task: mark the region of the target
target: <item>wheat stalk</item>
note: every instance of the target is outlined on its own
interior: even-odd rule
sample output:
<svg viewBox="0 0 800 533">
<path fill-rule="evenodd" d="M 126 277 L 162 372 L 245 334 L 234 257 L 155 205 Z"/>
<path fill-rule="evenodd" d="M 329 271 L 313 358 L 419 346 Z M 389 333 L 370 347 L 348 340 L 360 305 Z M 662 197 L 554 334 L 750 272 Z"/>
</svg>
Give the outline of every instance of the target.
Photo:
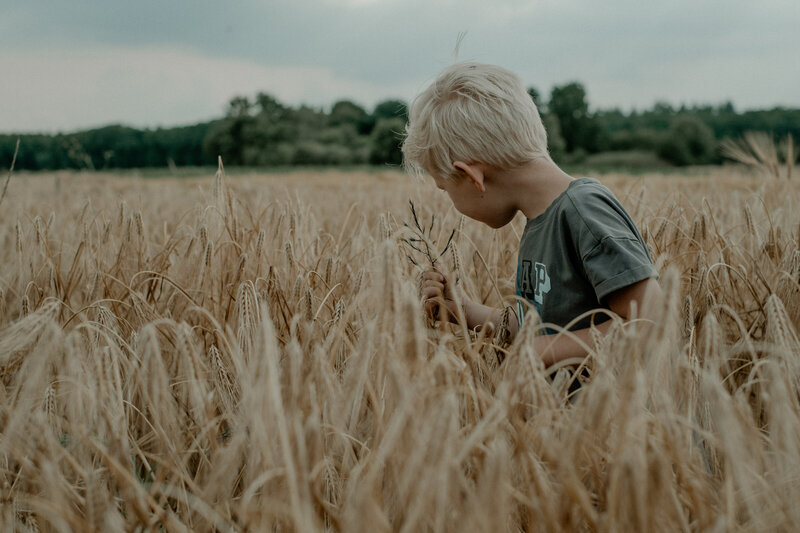
<svg viewBox="0 0 800 533">
<path fill-rule="evenodd" d="M 51 180 L 30 179 L 19 201 L 20 216 L 0 217 L 0 253 L 7 268 L 0 272 L 0 522 L 10 530 L 352 531 L 634 531 L 793 530 L 800 526 L 797 498 L 800 366 L 797 362 L 800 298 L 799 183 L 740 174 L 726 166 L 707 176 L 677 179 L 653 174 L 636 181 L 648 194 L 626 195 L 634 180 L 610 175 L 605 180 L 630 209 L 663 276 L 664 316 L 644 339 L 638 327 L 616 326 L 604 337 L 592 332 L 591 376 L 578 395 L 568 396 L 568 372 L 545 368 L 534 347 L 541 325 L 527 319 L 511 346 L 504 341 L 510 309 L 493 331 L 427 330 L 423 323 L 412 269 L 401 257 L 405 251 L 421 265 L 448 267 L 485 304 L 501 308 L 513 292 L 521 220 L 497 231 L 460 220 L 445 252 L 447 198 L 430 197 L 431 219 L 419 215 L 398 233 L 392 224 L 409 211 L 405 200 L 418 185 L 399 178 L 343 173 L 333 195 L 330 175 L 216 177 L 218 202 L 210 207 L 203 188 L 180 180 L 136 182 L 101 175 L 73 176 L 56 201 Z M 414 238 L 414 228 L 429 240 L 398 245 L 382 237 Z M 765 211 L 756 211 L 752 191 L 757 191 Z M 159 228 L 145 243 L 144 228 Z"/>
<path fill-rule="evenodd" d="M 436 219 L 436 215 L 431 215 L 430 224 L 422 224 L 419 218 L 413 201 L 409 200 L 409 206 L 412 217 L 412 223 L 404 223 L 404 227 L 411 231 L 412 236 L 407 238 L 402 238 L 401 241 L 409 249 L 413 252 L 423 255 L 429 265 L 434 267 L 439 259 L 449 250 L 456 232 L 456 227 L 452 230 L 444 246 L 438 251 L 433 235 Z M 418 262 L 409 254 L 405 254 L 409 261 L 416 266 L 420 266 Z"/>
<path fill-rule="evenodd" d="M 12 162 L 9 169 L 6 180 L 4 184 L 2 194 L 0 194 L 0 205 L 4 199 L 6 195 L 9 182 L 14 169 L 19 148 L 20 140 L 18 137 L 15 147 L 14 153 L 12 158 Z"/>
</svg>

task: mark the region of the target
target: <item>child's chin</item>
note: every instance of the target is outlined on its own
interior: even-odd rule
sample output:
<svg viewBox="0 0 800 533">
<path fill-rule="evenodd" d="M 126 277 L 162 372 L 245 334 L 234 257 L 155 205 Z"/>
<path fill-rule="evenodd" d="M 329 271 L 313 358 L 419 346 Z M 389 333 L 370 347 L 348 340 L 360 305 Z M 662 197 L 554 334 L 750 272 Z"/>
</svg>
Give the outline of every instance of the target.
<svg viewBox="0 0 800 533">
<path fill-rule="evenodd" d="M 484 221 L 485 224 L 494 229 L 498 229 L 503 227 L 508 224 L 509 221 L 505 221 L 493 220 L 491 221 Z"/>
<path fill-rule="evenodd" d="M 492 220 L 483 221 L 485 224 L 494 229 L 498 229 L 503 227 L 509 223 L 514 219 L 513 214 L 512 216 L 501 218 L 492 219 Z"/>
</svg>

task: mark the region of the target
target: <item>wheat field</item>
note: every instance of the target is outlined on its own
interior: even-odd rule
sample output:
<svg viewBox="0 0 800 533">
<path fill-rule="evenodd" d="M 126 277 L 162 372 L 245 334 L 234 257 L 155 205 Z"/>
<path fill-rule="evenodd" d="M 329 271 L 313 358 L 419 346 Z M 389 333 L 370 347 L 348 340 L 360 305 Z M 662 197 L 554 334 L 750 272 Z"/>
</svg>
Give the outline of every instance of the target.
<svg viewBox="0 0 800 533">
<path fill-rule="evenodd" d="M 456 233 L 440 265 L 456 273 L 467 295 L 495 306 L 510 303 L 522 217 L 498 232 L 459 216 L 441 191 L 398 173 L 325 172 L 151 180 L 98 174 L 14 174 L 0 213 L 0 530 L 5 531 L 340 531 L 352 532 L 497 531 L 791 531 L 800 528 L 800 381 L 800 181 L 729 167 L 684 176 L 600 176 L 630 211 L 654 257 L 666 297 L 655 325 L 646 336 L 621 323 L 589 353 L 590 384 L 568 399 L 564 369 L 549 378 L 531 347 L 538 325 L 530 319 L 511 346 L 456 325 L 430 324 L 420 308 L 417 271 L 404 244 L 411 200 L 436 247 Z"/>
</svg>

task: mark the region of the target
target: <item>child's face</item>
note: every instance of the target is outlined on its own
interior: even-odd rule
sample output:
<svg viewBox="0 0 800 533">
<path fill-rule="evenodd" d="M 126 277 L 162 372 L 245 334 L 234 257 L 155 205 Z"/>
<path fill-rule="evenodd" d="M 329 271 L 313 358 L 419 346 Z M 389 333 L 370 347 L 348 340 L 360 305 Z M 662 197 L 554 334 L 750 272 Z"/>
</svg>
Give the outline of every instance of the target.
<svg viewBox="0 0 800 533">
<path fill-rule="evenodd" d="M 510 222 L 516 213 L 516 208 L 511 206 L 501 197 L 497 197 L 492 189 L 481 192 L 473 181 L 467 177 L 462 177 L 454 179 L 446 179 L 434 177 L 437 187 L 447 193 L 456 209 L 465 216 L 484 223 L 494 228 L 499 228 Z"/>
</svg>

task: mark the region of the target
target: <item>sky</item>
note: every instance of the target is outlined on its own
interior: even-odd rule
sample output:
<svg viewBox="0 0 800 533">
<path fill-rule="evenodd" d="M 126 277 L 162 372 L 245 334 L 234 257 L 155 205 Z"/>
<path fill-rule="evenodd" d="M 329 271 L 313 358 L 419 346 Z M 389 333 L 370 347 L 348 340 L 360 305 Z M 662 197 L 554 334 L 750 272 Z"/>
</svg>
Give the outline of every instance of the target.
<svg viewBox="0 0 800 533">
<path fill-rule="evenodd" d="M 382 100 L 397 98 L 408 101 L 454 59 L 459 33 L 466 32 L 457 59 L 499 64 L 518 73 L 527 84 L 547 96 L 553 86 L 579 80 L 586 88 L 591 109 L 645 109 L 658 101 L 678 105 L 733 103 L 737 110 L 800 106 L 800 1 L 794 0 L 442 0 L 86 0 L 3 0 L 0 21 L 0 132 L 66 132 L 114 123 L 153 128 L 190 124 L 222 116 L 231 97 L 267 92 L 290 106 L 305 104 L 328 109 L 336 100 L 349 99 L 369 109 Z"/>
</svg>

